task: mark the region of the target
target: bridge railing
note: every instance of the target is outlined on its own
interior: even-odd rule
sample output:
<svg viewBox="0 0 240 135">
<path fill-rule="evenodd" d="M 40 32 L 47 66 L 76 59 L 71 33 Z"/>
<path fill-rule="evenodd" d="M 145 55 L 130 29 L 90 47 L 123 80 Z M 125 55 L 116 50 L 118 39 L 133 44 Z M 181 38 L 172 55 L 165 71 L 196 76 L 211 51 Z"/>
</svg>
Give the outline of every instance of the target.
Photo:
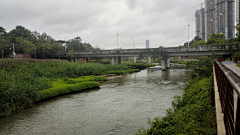
<svg viewBox="0 0 240 135">
<path fill-rule="evenodd" d="M 190 51 L 188 52 L 195 51 L 217 51 L 233 49 L 234 50 L 238 49 L 238 45 L 226 45 L 222 44 L 224 45 L 218 45 L 200 46 L 182 47 L 178 47 L 160 48 L 156 48 L 138 49 L 130 49 L 112 50 L 107 50 L 89 51 L 84 51 L 74 52 L 74 54 L 93 54 L 115 54 L 119 53 L 121 54 L 138 53 L 149 53 L 162 51 L 163 52 L 185 52 Z"/>
<path fill-rule="evenodd" d="M 214 60 L 214 65 L 217 83 L 219 94 L 221 104 L 222 108 L 222 112 L 224 115 L 224 121 L 226 132 L 227 135 L 239 135 L 240 133 L 240 81 L 239 76 L 236 75 L 230 70 L 226 67 L 220 62 L 216 60 Z"/>
</svg>

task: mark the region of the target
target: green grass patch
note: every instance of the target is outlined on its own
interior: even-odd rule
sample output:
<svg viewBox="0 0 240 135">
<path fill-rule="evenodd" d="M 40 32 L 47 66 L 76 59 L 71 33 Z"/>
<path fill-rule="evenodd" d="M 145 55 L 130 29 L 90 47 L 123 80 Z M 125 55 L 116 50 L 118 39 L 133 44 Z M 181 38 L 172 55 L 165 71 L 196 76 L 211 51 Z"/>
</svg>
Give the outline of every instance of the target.
<svg viewBox="0 0 240 135">
<path fill-rule="evenodd" d="M 235 65 L 238 67 L 240 67 L 240 63 Z"/>
<path fill-rule="evenodd" d="M 56 87 L 54 87 L 52 88 L 39 91 L 40 99 L 40 100 L 44 100 L 45 99 L 54 97 L 60 95 L 69 93 L 74 92 L 80 91 L 82 90 L 94 88 L 98 88 L 100 85 L 99 83 L 95 82 L 81 82 L 83 83 L 71 84 L 61 84 Z"/>
<path fill-rule="evenodd" d="M 49 98 L 51 98 L 60 95 L 69 93 L 83 90 L 87 89 L 96 88 L 100 86 L 100 84 L 94 81 L 105 81 L 109 80 L 105 77 L 95 76 L 83 76 L 78 78 L 60 79 L 55 79 L 53 83 L 53 88 L 46 89 L 44 90 L 40 90 L 39 92 L 40 98 L 38 99 L 43 100 Z"/>
</svg>

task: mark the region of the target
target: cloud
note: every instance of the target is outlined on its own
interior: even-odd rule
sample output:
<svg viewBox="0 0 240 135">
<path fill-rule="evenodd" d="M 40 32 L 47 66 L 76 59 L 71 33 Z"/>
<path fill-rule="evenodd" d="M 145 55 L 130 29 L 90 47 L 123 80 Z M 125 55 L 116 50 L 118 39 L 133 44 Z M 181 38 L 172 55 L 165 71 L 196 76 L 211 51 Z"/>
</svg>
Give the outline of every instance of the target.
<svg viewBox="0 0 240 135">
<path fill-rule="evenodd" d="M 164 46 L 172 46 L 174 41 L 175 44 L 182 44 L 187 40 L 188 24 L 190 24 L 190 38 L 194 38 L 194 22 L 195 18 L 194 15 L 195 11 L 192 7 L 201 3 L 197 0 L 173 0 L 169 1 L 165 0 L 153 0 L 149 1 L 141 0 L 75 0 L 18 0 L 20 1 L 12 0 L 0 0 L 0 26 L 4 27 L 7 31 L 14 29 L 16 25 L 21 25 L 33 31 L 37 31 L 41 33 L 45 32 L 49 35 L 56 39 L 70 39 L 79 36 L 85 41 L 86 40 L 95 46 L 112 49 L 117 47 L 117 33 L 119 33 L 119 46 L 127 48 L 131 48 L 133 45 L 132 36 L 136 47 L 141 48 L 145 47 L 145 40 L 149 38 L 151 47 Z"/>
</svg>

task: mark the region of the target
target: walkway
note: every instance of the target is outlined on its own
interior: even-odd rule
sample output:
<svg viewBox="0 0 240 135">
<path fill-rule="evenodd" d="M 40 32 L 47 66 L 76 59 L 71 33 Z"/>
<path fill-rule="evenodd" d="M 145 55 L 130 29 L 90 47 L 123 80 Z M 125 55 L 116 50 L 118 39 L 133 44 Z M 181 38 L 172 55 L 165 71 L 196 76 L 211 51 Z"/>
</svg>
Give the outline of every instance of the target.
<svg viewBox="0 0 240 135">
<path fill-rule="evenodd" d="M 240 77 L 240 67 L 238 67 L 235 65 L 237 64 L 232 61 L 223 61 L 222 64 L 226 66 L 226 67 L 232 71 L 237 75 Z"/>
</svg>

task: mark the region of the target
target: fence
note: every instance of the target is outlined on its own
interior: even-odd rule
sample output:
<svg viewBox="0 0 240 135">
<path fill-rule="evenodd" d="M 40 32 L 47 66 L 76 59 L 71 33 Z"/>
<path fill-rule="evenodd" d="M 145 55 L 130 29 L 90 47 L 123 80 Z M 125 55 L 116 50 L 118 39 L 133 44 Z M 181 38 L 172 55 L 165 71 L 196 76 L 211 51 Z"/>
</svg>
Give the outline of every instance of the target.
<svg viewBox="0 0 240 135">
<path fill-rule="evenodd" d="M 214 60 L 215 73 L 216 75 L 217 82 L 219 93 L 220 100 L 222 108 L 222 112 L 224 115 L 224 121 L 226 132 L 227 135 L 240 135 L 240 89 L 240 81 L 239 77 L 226 67 L 220 62 L 216 60 Z M 234 101 L 234 98 L 237 99 L 235 103 Z M 235 97 L 233 96 L 236 95 Z M 235 106 L 233 105 L 236 104 Z"/>
</svg>

